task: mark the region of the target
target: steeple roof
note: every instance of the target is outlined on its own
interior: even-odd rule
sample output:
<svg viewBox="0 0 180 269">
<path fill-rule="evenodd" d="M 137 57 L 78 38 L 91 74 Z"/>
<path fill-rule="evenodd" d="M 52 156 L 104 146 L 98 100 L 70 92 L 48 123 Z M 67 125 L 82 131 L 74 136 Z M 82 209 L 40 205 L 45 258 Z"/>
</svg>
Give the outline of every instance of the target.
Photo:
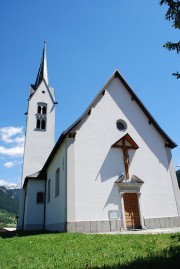
<svg viewBox="0 0 180 269">
<path fill-rule="evenodd" d="M 44 81 L 45 79 L 47 86 L 48 84 L 48 78 L 47 63 L 46 48 L 46 41 L 44 41 L 44 45 L 42 57 L 38 73 L 36 80 L 34 85 L 32 85 L 34 90 L 36 90 L 44 78 Z"/>
</svg>

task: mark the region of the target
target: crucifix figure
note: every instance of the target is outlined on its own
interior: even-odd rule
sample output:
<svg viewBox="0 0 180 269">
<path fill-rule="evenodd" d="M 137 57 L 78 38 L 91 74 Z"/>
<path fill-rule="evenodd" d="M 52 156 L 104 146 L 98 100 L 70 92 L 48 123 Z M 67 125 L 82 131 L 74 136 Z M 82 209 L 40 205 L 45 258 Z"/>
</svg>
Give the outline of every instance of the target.
<svg viewBox="0 0 180 269">
<path fill-rule="evenodd" d="M 112 145 L 113 148 L 119 148 L 123 150 L 124 163 L 126 179 L 130 178 L 129 177 L 129 157 L 128 150 L 131 149 L 138 149 L 138 145 L 135 142 L 130 136 L 131 135 L 127 134 L 126 135 L 122 137 L 122 138 Z"/>
</svg>

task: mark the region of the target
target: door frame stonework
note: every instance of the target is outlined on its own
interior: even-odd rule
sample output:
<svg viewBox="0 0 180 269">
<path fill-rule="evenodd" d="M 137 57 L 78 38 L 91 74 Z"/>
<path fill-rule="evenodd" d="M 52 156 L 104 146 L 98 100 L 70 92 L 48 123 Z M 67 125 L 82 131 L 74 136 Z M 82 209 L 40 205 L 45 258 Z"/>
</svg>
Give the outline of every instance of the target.
<svg viewBox="0 0 180 269">
<path fill-rule="evenodd" d="M 130 178 L 132 179 L 126 179 L 125 176 L 122 176 L 118 178 L 115 182 L 116 186 L 117 185 L 120 197 L 120 201 L 121 213 L 120 211 L 123 227 L 123 229 L 127 230 L 125 214 L 124 199 L 123 195 L 126 193 L 136 193 L 137 195 L 138 206 L 139 212 L 140 224 L 142 229 L 146 229 L 146 227 L 144 225 L 143 215 L 141 201 L 141 187 L 144 182 L 140 179 L 134 175 Z"/>
</svg>

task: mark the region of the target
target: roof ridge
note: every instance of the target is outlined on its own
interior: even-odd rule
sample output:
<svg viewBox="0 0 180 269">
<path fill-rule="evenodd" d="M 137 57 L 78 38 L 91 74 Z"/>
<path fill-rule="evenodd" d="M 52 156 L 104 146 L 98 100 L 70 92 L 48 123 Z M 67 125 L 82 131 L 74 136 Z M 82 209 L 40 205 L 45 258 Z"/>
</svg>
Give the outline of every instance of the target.
<svg viewBox="0 0 180 269">
<path fill-rule="evenodd" d="M 173 149 L 178 145 L 172 140 L 171 139 L 159 125 L 154 118 L 150 113 L 145 107 L 142 102 L 133 91 L 124 79 L 120 74 L 118 70 L 115 70 L 110 78 L 101 90 L 96 96 L 82 115 L 68 128 L 64 131 L 61 134 L 44 165 L 40 173 L 40 176 L 47 167 L 53 157 L 61 144 L 64 140 L 67 134 L 75 127 L 79 124 L 86 115 L 90 115 L 90 112 L 94 104 L 100 97 L 100 96 L 104 95 L 107 86 L 109 85 L 113 78 L 118 78 L 123 84 L 128 92 L 130 93 L 132 100 L 135 100 L 145 114 L 149 120 L 149 123 L 154 125 L 154 126 L 157 130 L 164 138 L 166 142 L 165 141 L 165 146 Z"/>
</svg>

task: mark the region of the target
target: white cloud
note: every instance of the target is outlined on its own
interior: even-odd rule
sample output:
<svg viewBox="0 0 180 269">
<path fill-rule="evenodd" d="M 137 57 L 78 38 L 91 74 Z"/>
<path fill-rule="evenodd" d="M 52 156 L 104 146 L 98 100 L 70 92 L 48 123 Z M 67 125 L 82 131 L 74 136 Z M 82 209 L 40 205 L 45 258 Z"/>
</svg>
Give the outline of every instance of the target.
<svg viewBox="0 0 180 269">
<path fill-rule="evenodd" d="M 24 142 L 23 127 L 15 127 L 10 126 L 6 127 L 0 128 L 0 139 L 5 143 L 22 143 Z"/>
<path fill-rule="evenodd" d="M 0 146 L 0 154 L 12 157 L 22 157 L 24 149 L 23 145 L 19 145 L 21 146 L 17 146 L 10 148 L 6 148 L 2 146 Z"/>
<path fill-rule="evenodd" d="M 10 168 L 16 165 L 15 162 L 6 162 L 6 164 L 5 162 L 3 166 L 7 168 Z"/>
<path fill-rule="evenodd" d="M 19 186 L 17 184 L 8 182 L 8 181 L 1 179 L 0 180 L 0 186 L 4 186 L 9 188 L 13 188 L 11 189 L 15 188 L 19 188 Z"/>
<path fill-rule="evenodd" d="M 10 126 L 6 127 L 0 128 L 0 143 L 1 141 L 0 150 L 0 154 L 3 155 L 11 157 L 22 157 L 24 149 L 24 141 L 25 137 L 23 133 L 23 127 L 15 127 Z M 13 144 L 13 146 L 11 147 L 7 147 L 2 144 L 4 143 L 9 144 Z M 4 167 L 6 167 L 9 165 L 7 164 L 8 165 Z"/>
<path fill-rule="evenodd" d="M 22 161 L 16 162 L 18 161 L 10 161 L 3 164 L 3 166 L 7 168 L 10 168 L 14 166 L 22 164 Z"/>
<path fill-rule="evenodd" d="M 20 142 L 20 144 L 23 143 L 24 143 L 25 137 L 26 136 L 19 136 L 21 137 L 16 137 L 13 142 L 18 143 L 19 144 Z"/>
<path fill-rule="evenodd" d="M 0 128 L 0 163 L 2 168 L 2 172 L 7 175 L 11 178 L 14 178 L 14 173 L 12 168 L 17 165 L 22 164 L 22 158 L 24 150 L 24 137 L 25 139 L 23 127 L 19 127 L 7 126 L 8 127 L 4 127 Z M 0 178 L 0 186 L 5 186 L 8 188 L 13 188 L 17 187 L 17 183 L 13 183 L 10 179 L 4 179 Z M 18 172 L 16 168 L 16 173 L 21 173 L 21 171 L 18 167 Z M 17 182 L 21 182 L 20 181 L 18 177 Z M 7 173 L 7 169 L 11 169 L 8 171 L 8 175 Z M 16 180 L 16 179 L 12 181 L 16 182 Z M 5 170 L 6 168 L 6 173 L 3 169 Z"/>
</svg>

